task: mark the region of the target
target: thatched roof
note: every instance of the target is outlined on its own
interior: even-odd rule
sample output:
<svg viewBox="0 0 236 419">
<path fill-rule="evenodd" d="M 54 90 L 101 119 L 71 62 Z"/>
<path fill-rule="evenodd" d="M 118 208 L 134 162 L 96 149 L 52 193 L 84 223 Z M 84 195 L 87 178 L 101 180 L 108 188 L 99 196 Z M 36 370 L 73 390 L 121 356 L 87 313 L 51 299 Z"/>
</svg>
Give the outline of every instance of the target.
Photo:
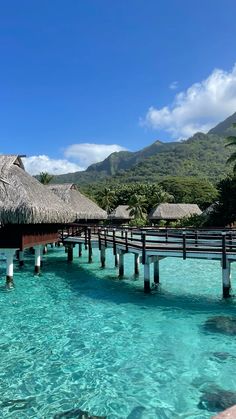
<svg viewBox="0 0 236 419">
<path fill-rule="evenodd" d="M 103 220 L 107 218 L 107 213 L 102 209 L 94 202 L 90 199 L 85 196 L 77 189 L 76 185 L 72 184 L 51 184 L 47 187 L 65 202 L 73 211 L 76 215 L 75 220 Z"/>
<path fill-rule="evenodd" d="M 135 217 L 131 216 L 130 215 L 130 211 L 128 208 L 130 207 L 127 205 L 120 205 L 112 211 L 109 216 L 109 219 L 114 220 L 129 220 Z"/>
<path fill-rule="evenodd" d="M 73 221 L 74 215 L 64 204 L 60 199 L 56 197 L 53 193 L 32 176 L 25 172 L 21 158 L 16 155 L 0 155 L 0 223 L 5 224 L 31 224 L 54 223 L 61 223 Z"/>
<path fill-rule="evenodd" d="M 202 213 L 198 205 L 194 204 L 182 204 L 166 203 L 162 203 L 157 206 L 153 209 L 149 215 L 149 219 L 154 220 L 172 220 L 181 219 L 181 218 L 190 216 L 195 214 L 199 215 Z"/>
</svg>

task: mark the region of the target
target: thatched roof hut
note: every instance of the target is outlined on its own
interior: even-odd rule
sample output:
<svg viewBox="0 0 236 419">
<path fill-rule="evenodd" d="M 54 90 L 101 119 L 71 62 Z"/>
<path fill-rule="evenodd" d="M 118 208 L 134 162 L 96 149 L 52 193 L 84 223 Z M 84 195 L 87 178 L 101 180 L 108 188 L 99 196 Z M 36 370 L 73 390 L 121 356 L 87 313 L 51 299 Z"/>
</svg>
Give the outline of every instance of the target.
<svg viewBox="0 0 236 419">
<path fill-rule="evenodd" d="M 85 221 L 90 220 L 103 220 L 107 218 L 107 213 L 102 209 L 94 202 L 90 199 L 85 196 L 77 189 L 76 185 L 72 184 L 51 184 L 47 187 L 67 204 L 73 211 L 76 215 L 75 219 L 78 221 L 85 220 Z"/>
<path fill-rule="evenodd" d="M 199 205 L 193 204 L 183 204 L 167 203 L 163 203 L 158 205 L 150 212 L 149 217 L 150 220 L 176 220 L 193 215 L 200 215 L 202 212 L 198 206 Z"/>
<path fill-rule="evenodd" d="M 25 170 L 21 158 L 16 155 L 0 155 L 0 222 L 2 225 L 11 224 L 58 224 L 73 221 L 74 216 L 70 209 L 57 197 L 36 179 L 30 175 Z"/>
<path fill-rule="evenodd" d="M 134 218 L 134 217 L 130 215 L 129 205 L 119 205 L 110 213 L 109 218 L 110 220 L 114 221 L 118 221 L 123 222 L 127 221 L 127 222 Z"/>
</svg>

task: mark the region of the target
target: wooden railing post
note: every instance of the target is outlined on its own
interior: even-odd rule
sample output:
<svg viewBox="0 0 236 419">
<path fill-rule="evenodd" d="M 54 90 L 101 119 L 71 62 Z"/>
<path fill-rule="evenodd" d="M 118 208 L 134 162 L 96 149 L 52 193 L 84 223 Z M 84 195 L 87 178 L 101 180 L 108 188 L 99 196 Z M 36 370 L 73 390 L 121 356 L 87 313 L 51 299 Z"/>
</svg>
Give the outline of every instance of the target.
<svg viewBox="0 0 236 419">
<path fill-rule="evenodd" d="M 105 248 L 107 248 L 107 228 L 104 228 L 104 240 Z"/>
<path fill-rule="evenodd" d="M 142 264 L 145 264 L 146 260 L 146 235 L 145 233 L 141 233 L 142 249 Z"/>
<path fill-rule="evenodd" d="M 98 245 L 100 252 L 101 250 L 101 229 L 99 226 L 98 233 Z"/>
<path fill-rule="evenodd" d="M 186 257 L 186 231 L 184 231 L 182 232 L 183 242 L 183 258 L 185 261 Z"/>
<path fill-rule="evenodd" d="M 224 232 L 222 232 L 222 268 L 225 269 L 226 269 L 226 233 Z"/>
<path fill-rule="evenodd" d="M 116 236 L 115 233 L 116 235 L 116 230 L 117 229 L 113 228 L 113 255 L 116 255 Z"/>
<path fill-rule="evenodd" d="M 128 232 L 126 228 L 125 233 L 125 252 L 128 253 Z"/>
<path fill-rule="evenodd" d="M 87 249 L 88 238 L 87 231 L 87 227 L 85 227 L 85 240 L 84 245 L 85 243 L 85 249 Z"/>
<path fill-rule="evenodd" d="M 195 234 L 195 246 L 199 245 L 198 244 L 198 232 L 196 229 Z"/>
<path fill-rule="evenodd" d="M 88 227 L 88 262 L 91 263 L 92 261 L 92 250 L 91 235 L 91 227 Z"/>
</svg>

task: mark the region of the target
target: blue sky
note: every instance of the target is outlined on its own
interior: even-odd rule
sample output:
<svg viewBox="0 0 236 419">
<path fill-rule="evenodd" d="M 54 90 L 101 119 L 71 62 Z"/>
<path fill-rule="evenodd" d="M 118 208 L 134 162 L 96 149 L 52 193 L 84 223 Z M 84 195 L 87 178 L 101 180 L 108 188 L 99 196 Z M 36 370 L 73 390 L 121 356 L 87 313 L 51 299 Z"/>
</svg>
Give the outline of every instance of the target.
<svg viewBox="0 0 236 419">
<path fill-rule="evenodd" d="M 235 50 L 236 30 L 235 20 L 236 12 L 236 0 L 82 0 L 58 1 L 38 0 L 9 0 L 5 2 L 0 0 L 0 153 L 18 153 L 27 155 L 26 167 L 32 172 L 44 170 L 61 173 L 80 169 L 95 161 L 101 160 L 113 151 L 123 148 L 136 150 L 146 146 L 158 139 L 167 141 L 185 138 L 199 130 L 206 131 L 224 118 L 236 111 L 236 54 Z"/>
</svg>

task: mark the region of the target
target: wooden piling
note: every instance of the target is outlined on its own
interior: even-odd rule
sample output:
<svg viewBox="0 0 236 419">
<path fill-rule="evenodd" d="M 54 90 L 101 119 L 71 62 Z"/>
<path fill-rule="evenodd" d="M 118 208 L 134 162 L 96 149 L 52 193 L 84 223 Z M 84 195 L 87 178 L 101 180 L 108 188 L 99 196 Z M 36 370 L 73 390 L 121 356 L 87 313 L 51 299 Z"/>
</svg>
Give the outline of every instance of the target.
<svg viewBox="0 0 236 419">
<path fill-rule="evenodd" d="M 123 278 L 124 274 L 124 251 L 120 250 L 119 253 L 119 278 Z"/>
<path fill-rule="evenodd" d="M 13 276 L 13 258 L 15 250 L 11 249 L 7 249 L 6 254 L 6 287 L 10 289 L 14 287 Z"/>
<path fill-rule="evenodd" d="M 159 283 L 159 257 L 156 257 L 155 261 L 154 262 L 154 266 L 153 270 L 154 276 L 154 283 L 157 284 Z"/>
<path fill-rule="evenodd" d="M 115 253 L 114 257 L 115 261 L 115 267 L 118 267 L 119 261 L 119 254 Z"/>
<path fill-rule="evenodd" d="M 146 293 L 150 293 L 151 289 L 150 282 L 150 264 L 146 262 L 144 265 L 144 292 Z"/>
<path fill-rule="evenodd" d="M 79 243 L 78 248 L 78 256 L 81 257 L 82 257 L 82 243 Z"/>
<path fill-rule="evenodd" d="M 88 263 L 92 263 L 92 250 L 91 235 L 91 227 L 88 227 Z"/>
<path fill-rule="evenodd" d="M 67 260 L 68 262 L 72 262 L 73 260 L 73 244 L 68 244 L 67 247 Z"/>
<path fill-rule="evenodd" d="M 34 270 L 36 274 L 39 274 L 40 273 L 41 259 L 41 247 L 40 245 L 36 245 L 34 248 L 35 252 L 35 268 Z"/>
<path fill-rule="evenodd" d="M 105 268 L 106 258 L 106 249 L 104 245 L 101 245 L 100 255 L 101 263 L 101 267 L 104 268 Z"/>
<path fill-rule="evenodd" d="M 19 251 L 19 266 L 22 266 L 20 267 L 24 266 L 24 251 Z"/>
<path fill-rule="evenodd" d="M 228 298 L 230 297 L 231 283 L 231 274 L 230 263 L 227 258 L 224 267 L 222 263 L 222 284 L 223 298 Z"/>
<path fill-rule="evenodd" d="M 134 256 L 134 273 L 135 275 L 139 275 L 139 254 L 135 253 Z"/>
</svg>

